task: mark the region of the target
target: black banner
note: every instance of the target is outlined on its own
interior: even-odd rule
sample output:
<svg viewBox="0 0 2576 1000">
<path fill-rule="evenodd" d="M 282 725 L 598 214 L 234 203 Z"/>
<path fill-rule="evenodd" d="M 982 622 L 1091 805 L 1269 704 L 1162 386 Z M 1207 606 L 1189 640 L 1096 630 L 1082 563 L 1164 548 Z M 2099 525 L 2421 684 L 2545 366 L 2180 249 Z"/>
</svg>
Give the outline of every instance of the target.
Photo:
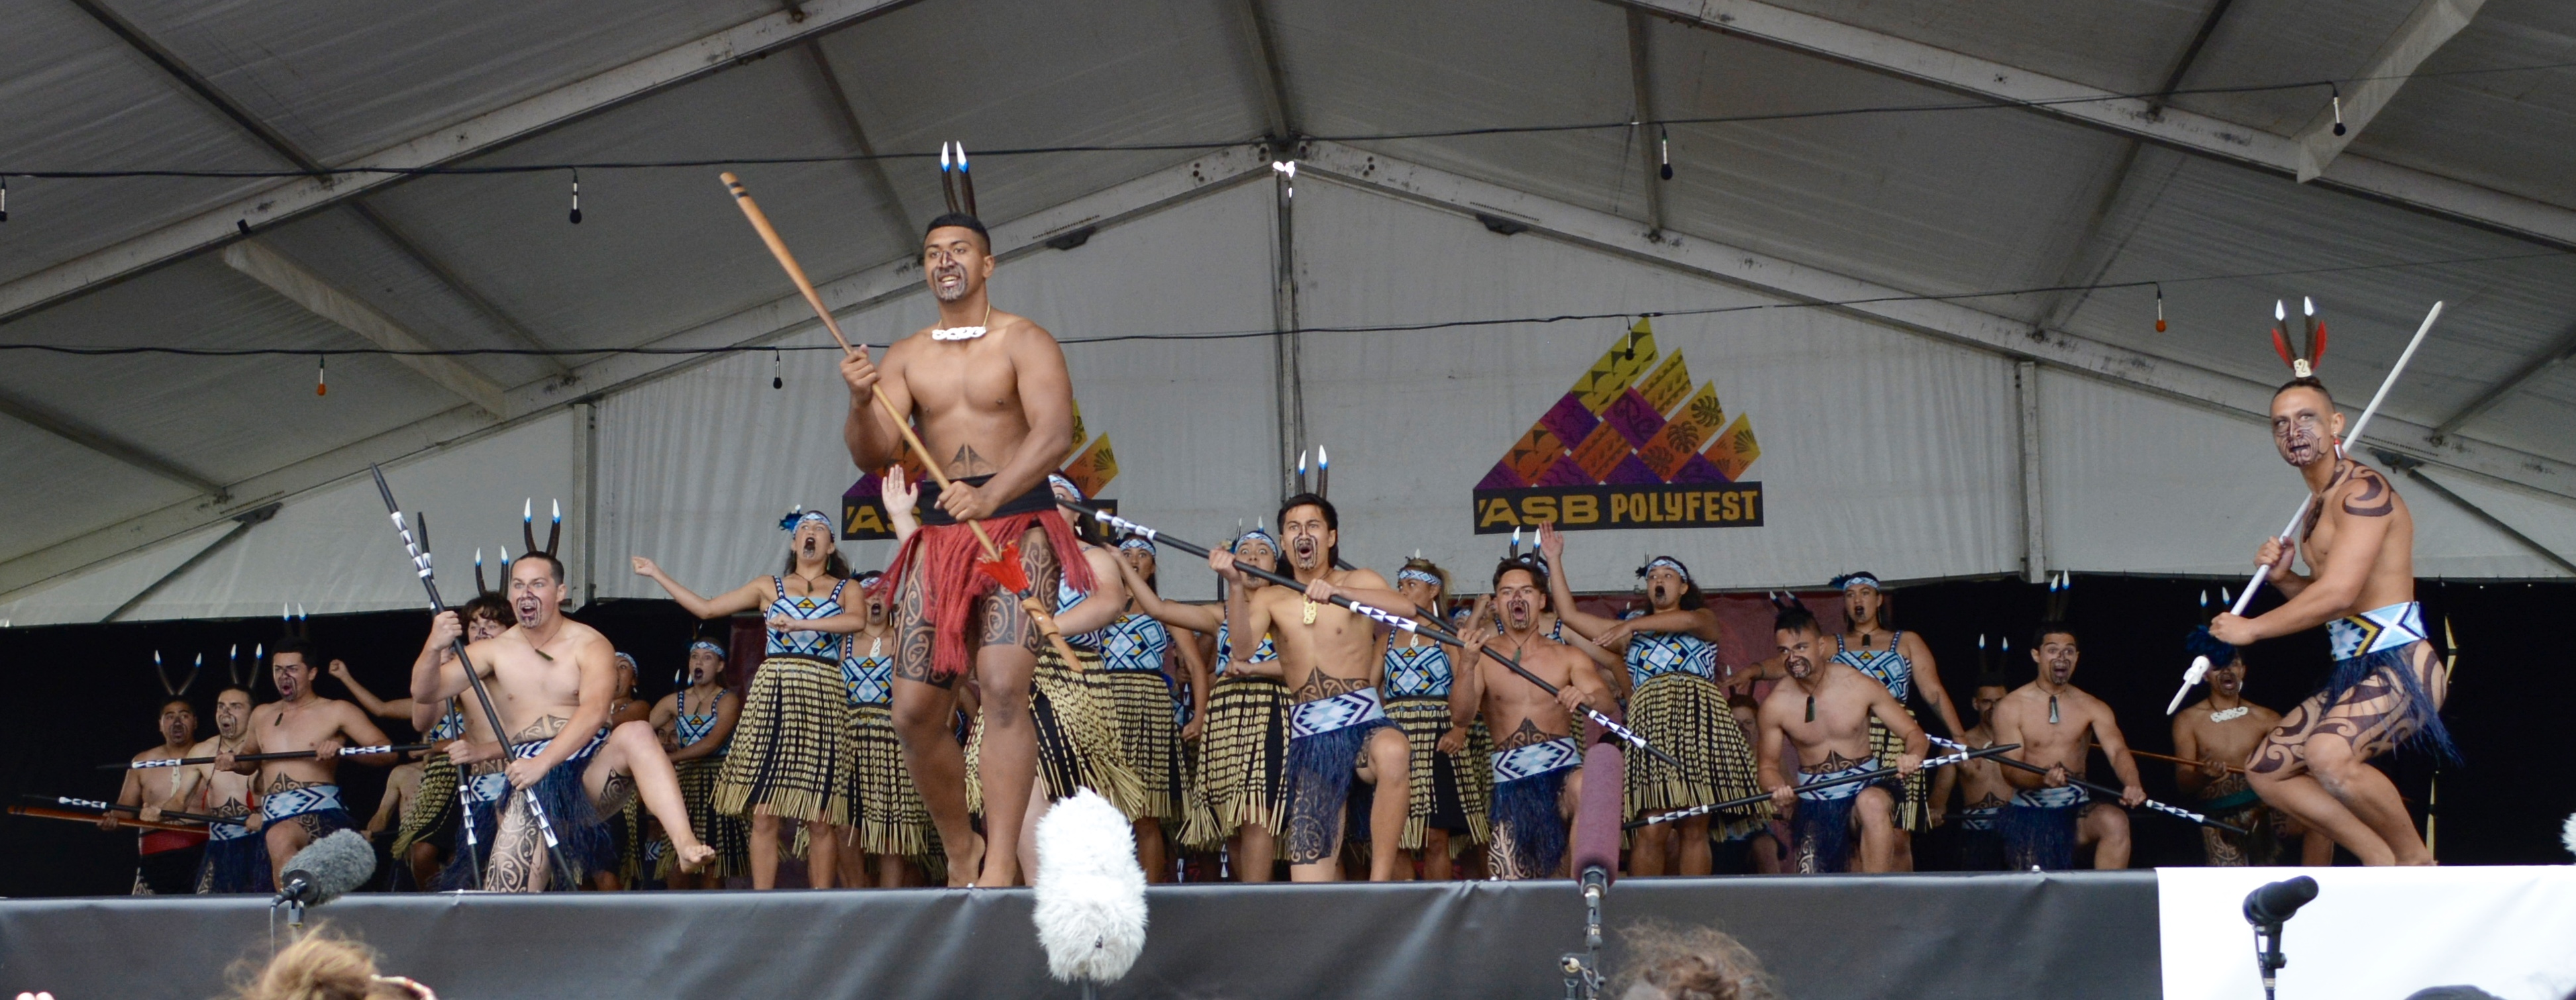
<svg viewBox="0 0 2576 1000">
<path fill-rule="evenodd" d="M 1474 533 L 1495 534 L 1548 523 L 1561 530 L 1756 527 L 1764 524 L 1762 484 L 1756 481 L 1725 484 L 1573 485 L 1474 490 Z"/>
</svg>

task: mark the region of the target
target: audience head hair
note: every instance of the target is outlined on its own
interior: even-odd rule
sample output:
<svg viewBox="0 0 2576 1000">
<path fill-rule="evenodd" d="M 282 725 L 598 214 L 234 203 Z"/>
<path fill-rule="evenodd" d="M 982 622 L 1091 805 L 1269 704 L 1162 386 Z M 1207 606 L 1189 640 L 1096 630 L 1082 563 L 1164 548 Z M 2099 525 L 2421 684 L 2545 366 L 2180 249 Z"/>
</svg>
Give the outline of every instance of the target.
<svg viewBox="0 0 2576 1000">
<path fill-rule="evenodd" d="M 1647 921 L 1630 927 L 1623 935 L 1627 948 L 1627 967 L 1620 972 L 1607 995 L 1639 1000 L 1644 997 L 1659 997 L 1663 1000 L 1775 1000 L 1779 995 L 1776 985 L 1754 954 L 1737 939 L 1710 926 L 1676 928 L 1658 921 Z"/>
<path fill-rule="evenodd" d="M 485 593 L 467 601 L 458 608 L 460 623 L 470 627 L 475 620 L 488 619 L 506 627 L 515 624 L 515 614 L 507 598 L 498 593 Z"/>
<path fill-rule="evenodd" d="M 435 994 L 405 978 L 379 975 L 375 952 L 367 946 L 326 933 L 327 925 L 319 925 L 275 954 L 263 967 L 244 975 L 237 969 L 233 1000 L 436 1000 Z"/>
</svg>

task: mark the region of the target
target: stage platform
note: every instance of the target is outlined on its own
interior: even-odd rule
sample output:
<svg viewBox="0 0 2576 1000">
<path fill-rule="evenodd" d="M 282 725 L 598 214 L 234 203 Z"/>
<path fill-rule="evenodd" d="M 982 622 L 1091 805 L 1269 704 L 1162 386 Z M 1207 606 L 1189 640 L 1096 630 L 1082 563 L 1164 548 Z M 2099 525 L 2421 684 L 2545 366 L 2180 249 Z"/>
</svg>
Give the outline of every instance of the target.
<svg viewBox="0 0 2576 1000">
<path fill-rule="evenodd" d="M 450 998 L 807 998 L 1080 997 L 1080 989 L 1050 980 L 1032 930 L 1030 891 L 877 890 L 861 891 L 355 895 L 309 912 L 386 953 L 386 970 L 417 977 Z M 1746 942 L 1798 1000 L 1837 998 L 2158 997 L 2158 887 L 2154 872 L 1634 879 L 1613 887 L 1606 908 L 1609 968 L 1618 968 L 1616 930 L 1644 919 L 1718 926 Z M 1557 956 L 1581 948 L 1583 906 L 1572 882 L 1170 886 L 1150 890 L 1150 940 L 1135 970 L 1100 994 L 1106 998 L 1563 997 Z M 46 989 L 62 1000 L 217 997 L 228 964 L 268 954 L 271 913 L 260 898 L 37 898 L 0 902 L 0 996 Z"/>
</svg>

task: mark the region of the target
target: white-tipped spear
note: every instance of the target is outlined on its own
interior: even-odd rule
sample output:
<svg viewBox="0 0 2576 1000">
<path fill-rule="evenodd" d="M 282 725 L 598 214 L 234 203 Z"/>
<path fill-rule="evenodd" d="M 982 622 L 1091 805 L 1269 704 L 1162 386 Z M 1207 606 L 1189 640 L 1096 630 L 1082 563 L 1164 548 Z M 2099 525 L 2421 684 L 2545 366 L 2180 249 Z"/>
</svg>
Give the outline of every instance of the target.
<svg viewBox="0 0 2576 1000">
<path fill-rule="evenodd" d="M 2442 312 L 2445 304 L 2438 300 L 2430 309 L 2416 332 L 2359 417 L 2348 429 L 2348 433 L 2334 444 L 2338 455 L 2343 454 L 2351 444 L 2360 440 L 2373 417 Z M 2230 614 L 2242 617 L 2256 594 L 2269 576 L 2273 566 L 2265 563 L 2253 573 L 2244 592 L 2239 594 L 2230 608 Z M 2306 517 L 2313 497 L 2303 496 L 2287 526 L 2278 537 L 2287 545 L 2297 534 Z M 2185 693 L 2205 672 L 2205 668 L 2188 672 L 2182 689 Z M 2179 691 L 2174 704 L 2178 710 L 2181 695 Z M 2276 314 L 2281 311 L 2276 301 Z"/>
</svg>

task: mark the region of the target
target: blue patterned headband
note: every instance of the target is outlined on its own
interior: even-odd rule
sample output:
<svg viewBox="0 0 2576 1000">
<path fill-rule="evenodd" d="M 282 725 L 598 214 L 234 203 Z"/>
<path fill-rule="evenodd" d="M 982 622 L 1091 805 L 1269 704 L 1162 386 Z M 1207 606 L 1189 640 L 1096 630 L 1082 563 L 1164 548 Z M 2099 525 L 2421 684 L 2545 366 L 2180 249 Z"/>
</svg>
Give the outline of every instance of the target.
<svg viewBox="0 0 2576 1000">
<path fill-rule="evenodd" d="M 698 651 L 702 650 L 712 653 L 721 659 L 727 655 L 725 648 L 711 641 L 702 639 L 691 643 L 687 651 L 692 654 Z"/>
<path fill-rule="evenodd" d="M 1866 572 L 1857 572 L 1839 577 L 1830 582 L 1830 586 L 1846 591 L 1859 586 L 1867 586 L 1874 590 L 1883 590 L 1887 589 L 1873 574 Z"/>
<path fill-rule="evenodd" d="M 1151 554 L 1156 551 L 1153 543 L 1144 537 L 1131 535 L 1120 542 L 1118 547 L 1121 551 L 1134 550 L 1140 550 Z"/>
<path fill-rule="evenodd" d="M 1246 542 L 1256 541 L 1268 547 L 1274 555 L 1282 550 L 1275 537 L 1261 527 L 1255 527 L 1245 532 L 1237 538 L 1232 547 L 1235 552 L 1239 553 Z"/>
<path fill-rule="evenodd" d="M 1659 568 L 1671 569 L 1687 584 L 1692 582 L 1692 576 L 1686 567 L 1676 559 L 1668 556 L 1655 556 L 1637 571 L 1640 578 Z"/>
<path fill-rule="evenodd" d="M 828 529 L 832 524 L 831 517 L 821 510 L 805 510 L 800 506 L 781 519 L 779 523 L 780 530 L 792 532 L 798 530 L 802 524 L 810 521 L 822 524 Z"/>
<path fill-rule="evenodd" d="M 1408 566 L 1399 570 L 1397 581 L 1399 585 L 1408 580 L 1422 583 L 1438 589 L 1446 586 L 1435 574 L 1412 566 Z"/>
<path fill-rule="evenodd" d="M 1086 495 L 1074 484 L 1067 478 L 1059 473 L 1049 473 L 1048 480 L 1052 488 L 1060 489 L 1070 494 L 1075 501 L 1080 502 L 1088 500 Z"/>
</svg>

